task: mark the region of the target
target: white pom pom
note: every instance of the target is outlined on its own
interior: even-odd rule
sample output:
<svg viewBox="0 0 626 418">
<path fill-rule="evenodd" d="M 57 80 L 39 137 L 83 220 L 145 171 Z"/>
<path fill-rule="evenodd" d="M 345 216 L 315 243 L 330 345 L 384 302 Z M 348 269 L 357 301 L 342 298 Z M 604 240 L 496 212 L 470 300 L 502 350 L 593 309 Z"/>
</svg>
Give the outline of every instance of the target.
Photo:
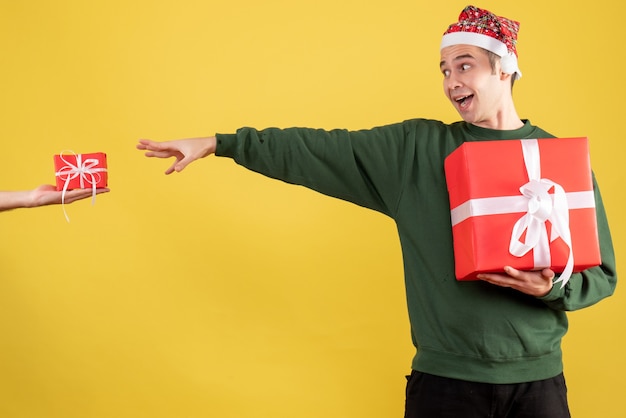
<svg viewBox="0 0 626 418">
<path fill-rule="evenodd" d="M 516 78 L 517 79 L 521 78 L 521 71 L 519 70 L 516 55 L 509 53 L 501 58 L 501 68 L 504 73 L 509 74 L 515 74 Z"/>
</svg>

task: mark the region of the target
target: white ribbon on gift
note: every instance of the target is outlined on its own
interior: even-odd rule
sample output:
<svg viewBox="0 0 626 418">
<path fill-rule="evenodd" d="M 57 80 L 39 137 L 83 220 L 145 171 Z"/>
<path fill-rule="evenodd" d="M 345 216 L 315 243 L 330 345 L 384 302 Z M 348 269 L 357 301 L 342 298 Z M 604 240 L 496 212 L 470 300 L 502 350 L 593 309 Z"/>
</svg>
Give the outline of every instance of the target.
<svg viewBox="0 0 626 418">
<path fill-rule="evenodd" d="M 536 139 L 521 140 L 525 166 L 530 181 L 519 188 L 521 195 L 486 198 L 471 199 L 451 210 L 451 218 L 453 226 L 471 217 L 476 216 L 516 213 L 525 213 L 514 225 L 508 250 L 512 255 L 520 257 L 533 250 L 534 269 L 551 267 L 550 242 L 560 237 L 568 247 L 569 255 L 564 269 L 556 283 L 560 283 L 563 288 L 573 273 L 574 259 L 569 221 L 569 209 L 595 208 L 594 191 L 565 192 L 562 186 L 550 180 L 541 177 L 539 145 Z M 552 225 L 551 235 L 548 240 L 546 221 L 550 221 Z M 526 233 L 524 241 L 519 240 Z M 555 193 L 548 193 L 553 188 Z"/>
<path fill-rule="evenodd" d="M 96 192 L 96 185 L 101 179 L 100 172 L 106 172 L 108 169 L 101 167 L 96 167 L 99 162 L 97 159 L 89 158 L 82 160 L 82 154 L 76 154 L 72 151 L 64 151 L 58 156 L 66 165 L 58 170 L 55 175 L 65 182 L 62 192 L 62 206 L 65 217 L 68 223 L 70 221 L 65 208 L 65 195 L 69 186 L 70 181 L 78 177 L 79 179 L 80 188 L 85 188 L 85 184 L 90 183 L 92 190 L 92 205 L 95 204 Z M 76 164 L 66 160 L 63 153 L 70 153 L 75 156 Z"/>
</svg>

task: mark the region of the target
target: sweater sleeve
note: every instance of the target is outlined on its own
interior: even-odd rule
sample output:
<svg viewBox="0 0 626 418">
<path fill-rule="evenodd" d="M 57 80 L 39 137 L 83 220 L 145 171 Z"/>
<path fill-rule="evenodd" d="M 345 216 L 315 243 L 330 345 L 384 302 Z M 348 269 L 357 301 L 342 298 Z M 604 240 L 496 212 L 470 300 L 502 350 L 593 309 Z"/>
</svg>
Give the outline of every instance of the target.
<svg viewBox="0 0 626 418">
<path fill-rule="evenodd" d="M 398 203 L 404 178 L 403 161 L 412 154 L 406 151 L 407 143 L 404 123 L 357 131 L 298 128 L 257 130 L 252 128 L 241 128 L 234 134 L 218 134 L 216 155 L 234 159 L 236 163 L 261 174 L 293 184 L 301 185 L 327 195 L 345 200 L 392 216 Z"/>
<path fill-rule="evenodd" d="M 570 311 L 584 308 L 590 306 L 607 297 L 612 295 L 616 286 L 617 278 L 615 256 L 607 218 L 598 186 L 594 176 L 593 180 L 595 197 L 597 224 L 601 257 L 601 265 L 573 274 L 565 286 L 561 288 L 560 284 L 556 284 L 548 295 L 541 298 L 547 305 L 556 310 L 563 310 Z"/>
</svg>

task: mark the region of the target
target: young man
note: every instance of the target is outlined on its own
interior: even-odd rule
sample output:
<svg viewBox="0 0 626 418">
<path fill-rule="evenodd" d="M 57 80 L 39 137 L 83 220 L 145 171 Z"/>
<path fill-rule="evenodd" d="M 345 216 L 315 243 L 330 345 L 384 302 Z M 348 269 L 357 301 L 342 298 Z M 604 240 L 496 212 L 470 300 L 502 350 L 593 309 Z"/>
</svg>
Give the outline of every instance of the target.
<svg viewBox="0 0 626 418">
<path fill-rule="evenodd" d="M 62 191 L 57 191 L 55 185 L 42 185 L 32 190 L 18 191 L 0 191 L 0 211 L 5 211 L 20 208 L 29 208 L 63 203 L 67 204 L 92 196 L 92 189 L 78 189 L 67 191 L 63 199 Z M 96 189 L 96 194 L 107 193 L 109 188 Z"/>
<path fill-rule="evenodd" d="M 602 265 L 572 275 L 565 287 L 553 286 L 555 271 L 520 271 L 504 265 L 503 274 L 482 274 L 479 281 L 461 282 L 455 280 L 450 210 L 443 166 L 445 158 L 464 142 L 553 137 L 549 133 L 518 117 L 512 98 L 512 80 L 520 77 L 515 46 L 519 24 L 469 5 L 443 35 L 440 65 L 445 93 L 464 121 L 448 124 L 433 120 L 417 119 L 363 131 L 292 129 L 239 129 L 236 134 L 219 134 L 213 137 L 161 142 L 141 140 L 137 147 L 149 157 L 176 158 L 165 174 L 182 171 L 189 163 L 212 154 L 231 158 L 246 168 L 384 213 L 396 221 L 403 254 L 407 297 L 412 336 L 416 351 L 407 387 L 406 417 L 548 417 L 552 418 L 569 417 L 561 353 L 561 339 L 568 328 L 565 311 L 587 307 L 612 294 L 616 284 L 615 260 L 606 216 L 599 191 L 594 179 L 597 220 L 602 258 Z"/>
</svg>

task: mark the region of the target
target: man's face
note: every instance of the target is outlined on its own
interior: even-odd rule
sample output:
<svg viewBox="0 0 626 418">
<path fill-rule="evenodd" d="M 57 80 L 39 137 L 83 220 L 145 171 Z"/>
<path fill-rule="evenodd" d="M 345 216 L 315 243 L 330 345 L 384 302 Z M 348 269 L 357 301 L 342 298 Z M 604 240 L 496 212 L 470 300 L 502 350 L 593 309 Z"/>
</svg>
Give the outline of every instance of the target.
<svg viewBox="0 0 626 418">
<path fill-rule="evenodd" d="M 443 84 L 444 92 L 460 115 L 465 121 L 481 127 L 496 129 L 498 125 L 498 116 L 502 114 L 511 101 L 510 90 L 510 81 L 503 78 L 498 61 L 494 70 L 491 66 L 487 52 L 479 47 L 468 45 L 454 45 L 442 49 L 440 67 L 444 77 Z"/>
</svg>

